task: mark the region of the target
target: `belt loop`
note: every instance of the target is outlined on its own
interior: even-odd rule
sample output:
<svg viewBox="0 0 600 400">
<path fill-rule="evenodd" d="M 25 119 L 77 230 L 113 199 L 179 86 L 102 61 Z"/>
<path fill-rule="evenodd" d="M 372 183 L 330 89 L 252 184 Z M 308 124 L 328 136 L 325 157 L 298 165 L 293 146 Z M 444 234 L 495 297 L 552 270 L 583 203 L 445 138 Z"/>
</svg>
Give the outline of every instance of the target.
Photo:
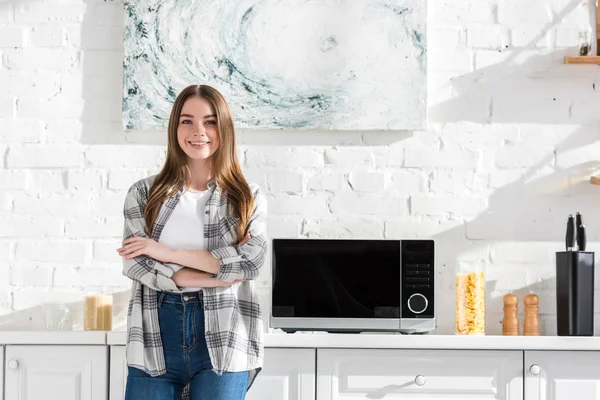
<svg viewBox="0 0 600 400">
<path fill-rule="evenodd" d="M 158 293 L 157 305 L 159 309 L 161 307 L 164 300 L 165 294 L 165 293 L 166 292 L 162 291 Z"/>
</svg>

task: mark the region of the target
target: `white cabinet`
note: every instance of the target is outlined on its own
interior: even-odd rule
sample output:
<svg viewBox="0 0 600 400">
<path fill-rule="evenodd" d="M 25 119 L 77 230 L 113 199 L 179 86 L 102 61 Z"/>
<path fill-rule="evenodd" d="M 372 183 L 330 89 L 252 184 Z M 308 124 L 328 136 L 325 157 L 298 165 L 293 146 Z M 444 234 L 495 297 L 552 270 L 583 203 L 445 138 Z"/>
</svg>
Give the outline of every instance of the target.
<svg viewBox="0 0 600 400">
<path fill-rule="evenodd" d="M 364 399 L 407 400 L 547 400 L 600 400 L 600 351 L 462 350 L 431 349 L 427 350 L 337 348 L 281 348 L 267 347 L 265 351 L 264 367 L 248 393 L 246 400 L 276 399 L 281 400 L 357 400 Z M 0 346 L 0 385 L 0 400 L 123 400 L 127 377 L 126 346 L 82 345 L 15 345 Z M 110 372 L 108 363 L 110 354 Z"/>
<path fill-rule="evenodd" d="M 3 400 L 4 390 L 3 385 L 4 381 L 3 376 L 4 378 L 4 362 L 0 363 L 0 400 Z M 4 346 L 0 346 L 0 360 L 4 360 Z"/>
<path fill-rule="evenodd" d="M 106 346 L 80 346 L 74 345 L 50 346 L 7 345 L 5 349 L 5 398 L 12 400 L 106 400 L 108 383 L 108 356 Z"/>
<path fill-rule="evenodd" d="M 126 381 L 128 371 L 126 357 L 126 346 L 111 346 L 110 351 L 110 400 L 123 400 L 125 395 Z"/>
<path fill-rule="evenodd" d="M 341 349 L 319 349 L 317 353 L 317 400 L 398 399 L 407 400 L 440 399 L 515 400 L 523 400 L 523 351 L 443 350 L 425 350 Z"/>
<path fill-rule="evenodd" d="M 266 399 L 289 400 L 315 400 L 315 384 L 316 376 L 315 365 L 316 349 L 274 348 L 265 348 L 264 368 L 258 376 L 246 397 L 247 400 L 262 400 Z M 110 379 L 110 400 L 122 400 L 124 396 L 127 376 L 125 346 L 111 346 Z"/>
<path fill-rule="evenodd" d="M 315 369 L 316 359 L 316 349 L 266 348 L 265 353 L 264 368 L 258 376 L 248 393 L 246 399 L 249 400 L 263 400 L 267 399 L 288 400 L 315 400 L 315 383 L 316 373 Z"/>
<path fill-rule="evenodd" d="M 600 399 L 600 351 L 525 351 L 525 400 L 570 400 L 574 399 L 587 400 L 593 400 Z"/>
</svg>

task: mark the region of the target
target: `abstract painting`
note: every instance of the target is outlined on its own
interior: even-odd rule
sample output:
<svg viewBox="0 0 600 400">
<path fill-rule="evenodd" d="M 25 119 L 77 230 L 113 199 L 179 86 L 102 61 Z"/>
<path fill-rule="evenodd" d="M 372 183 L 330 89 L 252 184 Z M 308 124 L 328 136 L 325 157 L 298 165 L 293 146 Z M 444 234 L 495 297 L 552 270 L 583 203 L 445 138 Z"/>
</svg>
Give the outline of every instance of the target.
<svg viewBox="0 0 600 400">
<path fill-rule="evenodd" d="M 127 0 L 125 6 L 123 123 L 127 130 L 166 129 L 172 104 L 180 90 L 192 83 L 212 85 L 223 94 L 231 107 L 236 127 L 248 129 L 365 130 L 400 130 L 425 128 L 427 116 L 426 0 Z"/>
</svg>

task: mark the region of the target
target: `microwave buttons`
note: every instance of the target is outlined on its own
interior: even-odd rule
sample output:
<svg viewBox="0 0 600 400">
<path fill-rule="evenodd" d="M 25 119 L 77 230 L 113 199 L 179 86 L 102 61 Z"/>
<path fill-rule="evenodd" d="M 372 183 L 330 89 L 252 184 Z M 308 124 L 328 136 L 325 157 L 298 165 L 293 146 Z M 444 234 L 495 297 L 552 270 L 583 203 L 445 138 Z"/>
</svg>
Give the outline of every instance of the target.
<svg viewBox="0 0 600 400">
<path fill-rule="evenodd" d="M 429 277 L 423 277 L 418 276 L 414 277 L 406 277 L 406 282 L 409 283 L 428 283 L 429 281 Z"/>
</svg>

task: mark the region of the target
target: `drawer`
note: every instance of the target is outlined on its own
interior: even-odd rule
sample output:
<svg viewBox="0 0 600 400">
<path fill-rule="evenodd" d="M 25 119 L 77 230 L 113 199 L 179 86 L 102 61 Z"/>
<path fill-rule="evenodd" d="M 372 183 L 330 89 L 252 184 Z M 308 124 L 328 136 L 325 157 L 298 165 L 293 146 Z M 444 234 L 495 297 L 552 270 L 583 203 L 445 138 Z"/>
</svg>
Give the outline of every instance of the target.
<svg viewBox="0 0 600 400">
<path fill-rule="evenodd" d="M 523 400 L 523 351 L 440 350 L 393 350 L 371 349 L 319 349 L 317 359 L 317 400 L 334 399 L 344 400 L 369 399 L 461 399 L 494 400 L 498 399 Z"/>
</svg>

